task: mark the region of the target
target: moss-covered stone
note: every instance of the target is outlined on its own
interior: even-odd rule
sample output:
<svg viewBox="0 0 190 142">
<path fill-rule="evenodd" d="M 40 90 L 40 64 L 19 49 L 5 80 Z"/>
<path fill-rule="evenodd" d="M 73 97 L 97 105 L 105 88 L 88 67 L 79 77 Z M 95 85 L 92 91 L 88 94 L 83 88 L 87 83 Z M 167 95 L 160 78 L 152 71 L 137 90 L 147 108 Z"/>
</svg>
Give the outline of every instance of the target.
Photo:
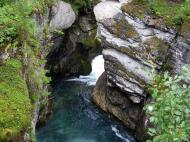
<svg viewBox="0 0 190 142">
<path fill-rule="evenodd" d="M 82 72 L 79 74 L 84 75 L 88 75 L 91 71 L 92 69 L 91 64 L 89 60 L 81 60 L 80 72 Z"/>
<path fill-rule="evenodd" d="M 144 47 L 140 49 L 138 49 L 131 47 L 120 47 L 120 49 L 119 50 L 131 57 L 144 59 L 147 63 L 149 63 L 152 67 L 156 67 L 157 66 L 156 62 L 157 63 L 163 62 L 167 53 L 169 47 L 170 47 L 167 43 L 160 39 L 156 37 L 153 37 L 144 42 L 142 46 Z"/>
<path fill-rule="evenodd" d="M 181 26 L 184 22 L 188 22 L 189 24 L 190 20 L 189 14 L 190 12 L 190 4 L 188 1 L 184 1 L 178 2 L 179 1 L 173 2 L 175 1 L 164 0 L 154 1 L 152 2 L 148 0 L 133 0 L 133 1 L 123 6 L 122 5 L 122 10 L 127 13 L 135 17 L 137 17 L 143 20 L 144 16 L 148 14 L 148 15 L 152 15 L 156 17 L 153 18 L 162 18 L 164 23 L 167 27 L 171 27 L 176 29 L 179 31 Z"/>
<path fill-rule="evenodd" d="M 92 30 L 90 33 L 89 31 L 89 36 L 85 38 L 84 38 L 79 42 L 81 43 L 87 48 L 93 48 L 97 47 L 98 43 L 98 39 L 97 41 L 96 36 L 97 30 L 96 29 Z"/>
<path fill-rule="evenodd" d="M 154 62 L 160 62 L 164 61 L 167 51 L 169 47 L 169 45 L 167 43 L 160 39 L 156 37 L 152 37 L 154 38 L 151 38 L 144 43 L 147 45 L 146 51 L 148 55 L 149 54 L 151 55 L 150 60 L 152 60 Z"/>
<path fill-rule="evenodd" d="M 126 37 L 129 38 L 139 38 L 139 34 L 138 33 L 133 27 L 133 26 L 128 24 L 127 27 Z"/>
<path fill-rule="evenodd" d="M 116 36 L 120 38 L 126 39 L 129 38 L 135 38 L 139 37 L 139 35 L 135 29 L 134 30 L 133 26 L 128 23 L 127 22 L 124 18 L 121 19 L 113 22 L 113 24 L 109 27 L 107 27 L 110 32 Z"/>
<path fill-rule="evenodd" d="M 186 36 L 186 35 L 190 30 L 190 22 L 186 21 L 181 25 L 180 33 L 184 36 Z"/>
<path fill-rule="evenodd" d="M 137 2 L 133 1 L 134 2 L 131 2 L 125 5 L 123 5 L 121 9 L 122 9 L 122 11 L 127 13 L 135 17 L 137 17 L 141 19 L 143 19 L 147 12 L 147 8 L 148 9 L 147 3 L 143 2 L 143 4 L 141 1 L 141 4 Z"/>
<path fill-rule="evenodd" d="M 0 141 L 4 141 L 9 140 L 15 136 L 20 134 L 22 130 L 25 130 L 30 127 L 31 119 L 32 119 L 31 112 L 32 108 L 31 103 L 29 97 L 27 86 L 25 80 L 23 79 L 22 72 L 22 65 L 20 61 L 11 59 L 12 60 L 8 60 L 6 64 L 0 67 L 0 119 Z"/>
</svg>

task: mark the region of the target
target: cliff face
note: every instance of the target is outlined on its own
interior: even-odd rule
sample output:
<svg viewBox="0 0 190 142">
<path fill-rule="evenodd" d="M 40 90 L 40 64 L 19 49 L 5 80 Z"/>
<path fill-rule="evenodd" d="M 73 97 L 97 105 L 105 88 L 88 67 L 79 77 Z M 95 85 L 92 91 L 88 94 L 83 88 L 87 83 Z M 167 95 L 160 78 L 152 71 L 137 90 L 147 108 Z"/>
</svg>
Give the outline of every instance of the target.
<svg viewBox="0 0 190 142">
<path fill-rule="evenodd" d="M 144 140 L 144 136 L 139 136 L 139 122 L 144 125 L 145 123 L 145 117 L 142 108 L 148 97 L 148 93 L 146 90 L 147 86 L 152 83 L 154 76 L 160 72 L 167 70 L 173 73 L 181 74 L 183 66 L 190 67 L 190 58 L 189 54 L 190 52 L 189 27 L 184 32 L 175 30 L 166 26 L 163 20 L 144 13 L 138 17 L 137 14 L 133 13 L 135 8 L 131 6 L 131 1 L 127 0 L 123 3 L 116 1 L 105 1 L 98 4 L 93 8 L 98 26 L 97 35 L 102 42 L 103 50 L 103 54 L 105 61 L 105 76 L 100 82 L 106 82 L 108 88 L 103 91 L 98 87 L 98 83 L 95 89 L 93 99 L 95 103 L 99 105 L 102 109 L 111 113 L 124 122 L 127 126 L 135 131 L 138 138 L 142 141 Z M 114 93 L 114 91 L 110 91 L 110 89 L 117 90 L 121 93 Z M 113 101 L 117 97 L 117 102 Z M 143 134 L 143 127 L 141 130 Z M 135 11 L 138 11 L 137 7 Z"/>
<path fill-rule="evenodd" d="M 101 53 L 101 48 L 96 48 L 100 45 L 99 44 L 97 40 L 95 40 L 96 32 L 96 25 L 95 20 L 91 17 L 91 13 L 90 15 L 87 15 L 79 16 L 77 20 L 74 25 L 70 28 L 64 31 L 64 35 L 59 37 L 60 36 L 55 36 L 55 45 L 50 52 L 47 57 L 48 58 L 47 67 L 52 75 L 60 75 L 65 77 L 71 76 L 88 75 L 91 71 L 91 61 L 94 56 Z"/>
<path fill-rule="evenodd" d="M 45 59 L 47 55 L 50 51 L 52 47 L 48 46 L 52 37 L 52 32 L 56 30 L 63 30 L 68 28 L 74 23 L 75 19 L 75 14 L 70 4 L 66 3 L 62 1 L 58 1 L 52 6 L 54 7 L 49 8 L 48 5 L 44 5 L 44 9 L 35 9 L 35 14 L 30 17 L 32 22 L 35 22 L 35 26 L 37 32 L 33 35 L 37 37 L 36 43 L 37 42 L 38 46 L 32 46 L 32 44 L 23 49 L 23 46 L 12 49 L 11 47 L 3 48 L 0 52 L 0 67 L 1 71 L 0 80 L 1 80 L 0 87 L 0 101 L 1 99 L 0 106 L 1 106 L 0 111 L 1 118 L 0 121 L 0 141 L 7 142 L 5 141 L 16 142 L 24 141 L 25 142 L 34 141 L 35 137 L 35 131 L 37 123 L 40 124 L 45 122 L 47 118 L 51 113 L 51 102 L 49 101 L 48 90 L 48 78 L 46 77 L 45 64 Z M 23 43 L 19 43 L 19 46 L 24 44 Z"/>
<path fill-rule="evenodd" d="M 46 75 L 44 71 L 46 70 L 45 67 L 46 62 L 40 65 L 37 65 L 35 69 L 33 69 L 34 73 L 31 73 L 30 64 L 32 64 L 35 62 L 39 62 L 46 59 L 48 55 L 55 46 L 57 46 L 56 40 L 59 40 L 55 37 L 54 37 L 53 33 L 57 31 L 62 31 L 67 29 L 70 28 L 75 21 L 76 20 L 76 16 L 70 4 L 62 1 L 57 1 L 50 7 L 46 7 L 46 12 L 43 16 L 40 12 L 37 11 L 34 16 L 34 20 L 36 21 L 37 29 L 37 35 L 40 42 L 40 48 L 41 52 L 39 60 L 38 58 L 34 61 L 30 58 L 26 59 L 25 65 L 24 76 L 27 83 L 30 97 L 32 99 L 34 107 L 32 118 L 32 125 L 33 133 L 35 136 L 35 131 L 36 127 L 37 127 L 44 124 L 45 123 L 52 112 L 52 103 L 50 97 L 52 96 L 46 96 L 49 94 L 45 94 L 50 90 L 47 88 L 50 88 L 44 78 Z"/>
</svg>

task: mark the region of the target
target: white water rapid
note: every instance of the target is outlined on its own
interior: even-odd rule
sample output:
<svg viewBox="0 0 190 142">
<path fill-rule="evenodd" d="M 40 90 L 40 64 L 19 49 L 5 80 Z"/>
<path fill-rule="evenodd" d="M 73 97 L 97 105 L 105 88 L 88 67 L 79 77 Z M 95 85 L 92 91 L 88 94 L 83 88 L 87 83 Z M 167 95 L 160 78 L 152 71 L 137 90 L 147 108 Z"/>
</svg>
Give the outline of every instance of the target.
<svg viewBox="0 0 190 142">
<path fill-rule="evenodd" d="M 103 55 L 99 55 L 97 56 L 93 59 L 91 64 L 92 66 L 92 71 L 89 75 L 85 76 L 82 76 L 82 74 L 79 78 L 75 78 L 67 80 L 68 81 L 78 81 L 85 82 L 89 85 L 95 85 L 96 83 L 96 82 L 100 76 L 104 71 L 104 62 Z"/>
</svg>

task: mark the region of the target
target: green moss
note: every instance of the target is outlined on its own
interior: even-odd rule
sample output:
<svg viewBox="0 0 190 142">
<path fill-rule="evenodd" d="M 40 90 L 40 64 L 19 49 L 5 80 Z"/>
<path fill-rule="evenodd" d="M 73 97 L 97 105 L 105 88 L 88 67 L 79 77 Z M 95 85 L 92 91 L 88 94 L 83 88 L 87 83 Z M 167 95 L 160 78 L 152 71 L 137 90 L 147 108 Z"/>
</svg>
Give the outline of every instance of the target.
<svg viewBox="0 0 190 142">
<path fill-rule="evenodd" d="M 139 37 L 139 36 L 138 32 L 134 29 L 132 25 L 127 25 L 127 29 L 126 36 L 128 38 L 134 38 Z"/>
<path fill-rule="evenodd" d="M 148 10 L 148 6 L 147 4 L 149 3 L 142 1 L 137 2 L 139 1 L 135 1 L 131 2 L 125 5 L 123 5 L 121 9 L 123 9 L 121 10 L 133 16 L 137 17 L 141 19 L 143 19 Z"/>
<path fill-rule="evenodd" d="M 156 37 L 152 37 L 154 38 L 151 38 L 144 43 L 148 46 L 147 47 L 145 51 L 145 53 L 146 51 L 148 55 L 149 54 L 156 52 L 158 54 L 156 55 L 150 60 L 153 60 L 153 62 L 161 61 L 165 60 L 163 58 L 167 51 L 169 47 L 169 45 L 167 43 L 160 39 Z"/>
<path fill-rule="evenodd" d="M 183 35 L 185 35 L 189 32 L 187 31 L 190 31 L 190 22 L 186 21 L 181 25 L 180 33 Z"/>
<path fill-rule="evenodd" d="M 4 65 L 0 67 L 0 141 L 4 141 L 6 139 L 10 139 L 14 136 L 18 134 L 24 129 L 30 126 L 31 120 L 31 109 L 32 109 L 29 97 L 26 83 L 23 79 L 21 71 L 22 71 L 22 65 L 20 61 L 11 59 Z"/>
<path fill-rule="evenodd" d="M 173 2 L 166 0 L 152 1 L 154 0 L 133 0 L 132 2 L 128 4 L 123 6 L 122 9 L 123 11 L 128 13 L 141 19 L 143 19 L 146 13 L 147 14 L 152 14 L 159 17 L 163 18 L 163 20 L 168 27 L 174 27 L 177 29 L 179 29 L 182 24 L 186 21 L 190 22 L 190 2 L 186 1 L 178 2 Z"/>
<path fill-rule="evenodd" d="M 133 57 L 137 57 L 137 56 L 144 59 L 150 64 L 153 66 L 151 67 L 155 67 L 158 65 L 155 63 L 160 62 L 162 62 L 165 58 L 166 53 L 169 47 L 169 45 L 167 43 L 160 39 L 156 37 L 154 37 L 149 39 L 145 42 L 144 43 L 144 48 L 141 50 L 136 49 L 132 47 L 131 48 L 121 47 L 120 50 L 121 51 L 126 54 Z"/>
<path fill-rule="evenodd" d="M 96 31 L 96 29 L 91 31 L 89 36 L 85 38 L 84 38 L 79 42 L 81 43 L 87 48 L 93 48 L 98 47 L 96 46 L 100 43 L 99 42 L 96 38 L 97 29 Z"/>
<path fill-rule="evenodd" d="M 80 74 L 84 75 L 88 75 L 91 71 L 92 70 L 90 61 L 86 60 L 81 60 L 80 72 L 82 72 Z"/>
<path fill-rule="evenodd" d="M 123 17 L 122 19 L 120 19 L 116 21 L 113 22 L 115 23 L 111 24 L 113 25 L 109 27 L 109 26 L 107 27 L 110 32 L 120 38 L 125 38 L 123 39 L 130 38 L 134 38 L 139 37 L 139 35 L 133 27 L 128 23 L 126 21 Z"/>
<path fill-rule="evenodd" d="M 127 24 L 125 20 L 123 19 L 120 20 L 115 22 L 116 23 L 111 26 L 111 27 L 113 34 L 117 36 L 117 37 L 121 37 L 123 33 L 123 31 L 126 31 L 127 29 Z"/>
</svg>

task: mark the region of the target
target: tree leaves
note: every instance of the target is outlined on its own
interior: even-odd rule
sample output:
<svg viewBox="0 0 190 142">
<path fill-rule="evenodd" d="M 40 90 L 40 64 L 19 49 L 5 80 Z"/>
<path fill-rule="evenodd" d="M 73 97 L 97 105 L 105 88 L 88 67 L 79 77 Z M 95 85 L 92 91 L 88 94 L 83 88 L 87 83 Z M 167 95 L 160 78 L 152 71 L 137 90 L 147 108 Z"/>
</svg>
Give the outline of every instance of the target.
<svg viewBox="0 0 190 142">
<path fill-rule="evenodd" d="M 145 107 L 147 113 L 149 117 L 149 121 L 153 124 L 155 128 L 149 128 L 148 130 L 148 134 L 153 137 L 153 142 L 158 142 L 162 141 L 167 142 L 171 142 L 188 141 L 188 140 L 190 133 L 190 89 L 189 85 L 184 83 L 182 85 L 181 82 L 182 76 L 177 76 L 171 77 L 167 72 L 162 75 L 158 75 L 155 80 L 151 88 L 153 98 L 153 102 Z M 150 111 L 150 107 L 155 108 Z"/>
</svg>

